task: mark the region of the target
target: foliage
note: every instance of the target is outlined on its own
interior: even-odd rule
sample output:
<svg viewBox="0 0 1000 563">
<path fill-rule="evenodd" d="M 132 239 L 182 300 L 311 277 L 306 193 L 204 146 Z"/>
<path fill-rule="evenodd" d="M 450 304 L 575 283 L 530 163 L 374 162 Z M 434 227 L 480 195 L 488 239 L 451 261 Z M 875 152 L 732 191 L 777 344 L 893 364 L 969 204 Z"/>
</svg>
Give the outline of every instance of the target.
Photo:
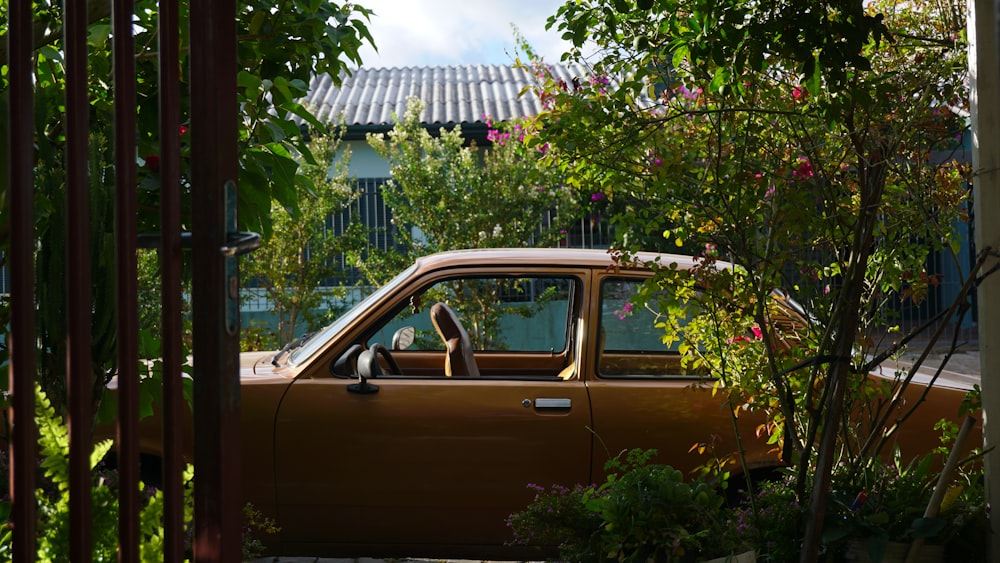
<svg viewBox="0 0 1000 563">
<path fill-rule="evenodd" d="M 725 500 L 714 485 L 700 479 L 685 482 L 682 473 L 668 466 L 647 463 L 655 451 L 632 450 L 623 461 L 613 458 L 609 463 L 607 480 L 598 486 L 568 488 L 556 485 L 548 489 L 529 484 L 536 492 L 535 500 L 523 511 L 511 515 L 508 520 L 516 545 L 558 545 L 561 557 L 569 561 L 690 561 L 692 556 L 712 557 L 730 555 L 743 548 L 742 540 L 724 532 L 729 525 L 726 515 Z"/>
<path fill-rule="evenodd" d="M 709 369 L 744 409 L 764 409 L 770 416 L 769 432 L 787 462 L 797 467 L 795 490 L 802 502 L 811 493 L 815 526 L 821 524 L 829 473 L 838 460 L 863 466 L 873 462 L 885 440 L 873 439 L 884 414 L 895 408 L 890 391 L 910 384 L 905 374 L 892 385 L 875 385 L 867 376 L 871 357 L 884 357 L 899 346 L 890 337 L 898 304 L 922 299 L 932 281 L 924 270 L 928 254 L 936 249 L 958 251 L 953 225 L 963 218 L 969 170 L 948 155 L 960 142 L 967 110 L 964 14 L 959 3 L 828 2 L 814 3 L 608 0 L 566 3 L 548 22 L 575 45 L 570 57 L 589 64 L 593 74 L 569 85 L 554 79 L 542 61 L 533 61 L 546 109 L 530 130 L 529 144 L 548 144 L 571 184 L 583 193 L 602 192 L 620 232 L 624 263 L 633 250 L 670 245 L 698 256 L 702 264 L 689 274 L 660 263 L 648 300 L 659 290 L 674 292 L 658 310 L 672 312 L 661 319 L 665 341 L 680 340 L 689 362 Z M 840 423 L 853 409 L 864 409 L 873 424 L 857 428 Z M 801 303 L 797 306 L 773 288 L 793 291 Z M 806 490 L 809 469 L 817 471 L 812 491 Z M 694 317 L 681 334 L 676 320 Z M 582 48 L 597 50 L 584 61 Z"/>
<path fill-rule="evenodd" d="M 528 488 L 536 493 L 533 500 L 526 508 L 509 516 L 506 524 L 515 538 L 508 543 L 517 546 L 558 546 L 560 559 L 567 561 L 584 561 L 593 556 L 592 536 L 600 529 L 602 522 L 600 515 L 587 507 L 586 502 L 594 492 L 593 488 L 577 484 L 571 488 L 561 485 L 552 485 L 547 488 L 536 484 L 528 484 Z"/>
<path fill-rule="evenodd" d="M 847 539 L 863 540 L 873 560 L 879 560 L 890 542 L 909 542 L 919 539 L 951 549 L 977 552 L 985 557 L 986 520 L 985 497 L 981 472 L 959 472 L 957 482 L 948 486 L 939 515 L 925 518 L 925 511 L 938 478 L 935 468 L 943 462 L 935 453 L 904 463 L 897 452 L 892 463 L 874 465 L 859 473 L 835 472 L 832 504 L 829 508 L 828 525 L 824 531 L 824 541 L 834 546 Z"/>
<path fill-rule="evenodd" d="M 40 468 L 43 473 L 36 496 L 38 521 L 37 528 L 37 561 L 63 561 L 70 551 L 69 542 L 70 509 L 69 502 L 69 443 L 68 428 L 40 387 L 36 385 L 36 421 L 39 431 Z M 118 561 L 118 484 L 117 471 L 107 467 L 101 461 L 113 445 L 109 439 L 96 444 L 90 458 L 93 471 L 92 508 L 92 523 L 93 561 Z M 144 503 L 140 511 L 139 521 L 141 542 L 140 557 L 142 561 L 162 561 L 163 532 L 162 523 L 163 502 L 162 492 L 146 487 L 143 495 Z M 191 522 L 193 518 L 193 469 L 189 466 L 184 476 L 185 493 L 185 520 Z M 9 521 L 0 531 L 0 554 L 12 557 L 13 533 Z M 6 516 L 10 514 L 10 498 L 6 494 L 0 502 L 0 511 Z M 4 484 L 8 483 L 7 467 L 3 464 Z"/>
<path fill-rule="evenodd" d="M 293 152 L 310 155 L 296 117 L 319 129 L 323 126 L 297 100 L 305 95 L 309 79 L 316 73 L 329 73 L 335 80 L 348 70 L 347 62 L 360 64 L 359 51 L 364 42 L 373 42 L 366 23 L 372 12 L 355 3 L 291 2 L 276 5 L 255 0 L 239 3 L 236 14 L 239 80 L 238 103 L 241 109 L 240 156 L 240 218 L 246 228 L 268 232 L 270 201 L 275 198 L 291 210 L 298 210 L 294 189 L 297 165 Z M 175 131 L 159 132 L 157 101 L 160 86 L 157 79 L 157 3 L 143 0 L 135 6 L 135 33 L 139 138 L 139 152 L 145 163 L 139 187 L 148 195 L 155 196 L 158 191 L 158 164 L 157 147 L 161 134 L 175 134 Z M 38 137 L 58 148 L 64 141 L 64 129 L 58 126 L 65 116 L 59 111 L 65 80 L 61 33 L 36 33 L 38 55 L 36 101 L 39 118 Z M 91 124 L 111 121 L 113 106 L 110 78 L 110 42 L 109 5 L 99 4 L 89 14 L 89 95 L 92 107 Z M 42 0 L 34 7 L 36 30 L 57 31 L 61 26 L 61 4 Z M 180 13 L 181 68 L 185 70 L 190 56 L 186 4 Z M 0 37 L 6 37 L 7 2 L 0 4 Z M 178 126 L 183 142 L 190 136 L 184 116 Z M 186 114 L 190 105 L 186 96 L 182 101 L 182 114 Z M 4 72 L 0 90 L 6 92 L 8 76 Z M 186 171 L 189 154 L 184 154 L 182 169 Z M 183 180 L 181 187 L 186 193 L 191 186 Z M 112 160 L 103 154 L 103 166 Z M 155 216 L 148 216 L 148 223 L 155 223 Z M 144 201 L 155 206 L 154 198 Z"/>
<path fill-rule="evenodd" d="M 358 241 L 351 257 L 368 279 L 377 284 L 383 282 L 419 256 L 449 249 L 547 246 L 565 237 L 565 231 L 581 210 L 581 205 L 565 187 L 558 172 L 543 164 L 544 147 L 527 148 L 522 139 L 523 132 L 518 124 L 497 124 L 489 131 L 490 147 L 481 149 L 474 144 L 465 146 L 460 126 L 450 130 L 442 128 L 436 136 L 422 127 L 420 117 L 424 107 L 418 98 L 410 98 L 404 116 L 398 116 L 393 130 L 383 137 L 369 134 L 368 141 L 378 154 L 390 162 L 392 179 L 383 188 L 382 195 L 394 214 L 391 234 L 399 249 L 381 252 Z"/>
<path fill-rule="evenodd" d="M 800 546 L 795 539 L 801 537 L 806 516 L 805 508 L 799 501 L 794 489 L 794 475 L 784 474 L 774 479 L 762 481 L 754 491 L 747 491 L 736 506 L 732 508 L 729 525 L 725 533 L 741 539 L 756 549 L 757 561 L 779 563 L 793 561 L 799 556 Z"/>
<path fill-rule="evenodd" d="M 245 524 L 243 535 L 243 542 L 242 553 L 244 561 L 249 561 L 261 555 L 265 548 L 263 542 L 258 536 L 261 534 L 272 535 L 280 532 L 280 529 L 273 520 L 267 517 L 253 506 L 249 503 L 244 506 L 243 512 L 243 516 Z"/>
<path fill-rule="evenodd" d="M 67 246 L 64 151 L 58 146 L 44 142 L 38 144 L 36 155 L 35 195 L 37 248 L 35 254 L 36 299 L 40 305 L 37 311 L 38 351 L 37 363 L 40 381 L 47 396 L 59 405 L 66 401 L 67 305 L 66 282 L 85 283 L 69 273 Z M 93 374 L 92 394 L 95 405 L 99 402 L 106 384 L 114 374 L 116 357 L 115 283 L 113 277 L 115 265 L 113 170 L 101 158 L 111 150 L 112 125 L 110 121 L 94 125 L 90 135 L 89 182 L 91 219 L 89 229 L 92 251 L 89 267 L 94 281 L 89 286 L 93 308 L 91 312 L 90 351 Z"/>
<path fill-rule="evenodd" d="M 242 229 L 271 232 L 270 201 L 277 200 L 295 217 L 299 212 L 297 186 L 304 183 L 295 154 L 314 164 L 298 120 L 320 129 L 322 125 L 297 101 L 306 93 L 308 81 L 316 73 L 328 72 L 336 80 L 348 71 L 347 62 L 358 64 L 361 44 L 373 42 L 366 25 L 371 11 L 354 3 L 306 2 L 267 3 L 260 0 L 240 2 L 236 13 L 238 89 L 234 107 L 240 107 L 239 138 L 239 217 Z M 35 50 L 34 78 L 36 201 L 38 326 L 40 337 L 40 379 L 51 399 L 61 403 L 65 394 L 65 282 L 75 277 L 66 273 L 64 220 L 66 117 L 65 113 L 66 63 L 62 30 L 62 2 L 38 0 L 33 3 Z M 88 6 L 87 96 L 89 100 L 90 154 L 88 159 L 92 210 L 92 280 L 73 280 L 91 285 L 93 304 L 94 401 L 99 401 L 105 385 L 115 370 L 113 212 L 114 174 L 112 148 L 113 101 L 110 3 L 90 2 Z M 138 163 L 139 232 L 156 232 L 159 221 L 159 144 L 164 134 L 181 136 L 181 182 L 161 188 L 181 191 L 185 226 L 189 225 L 190 197 L 189 96 L 182 90 L 180 123 L 168 131 L 159 131 L 158 4 L 152 0 L 139 0 L 134 6 Z M 8 108 L 9 74 L 7 65 L 8 1 L 0 1 L 0 108 Z M 186 82 L 190 51 L 187 4 L 182 4 L 179 18 L 180 57 L 181 81 Z M 5 126 L 0 134 L 0 170 L 8 170 L 9 139 Z M 8 246 L 8 230 L 0 227 L 0 251 Z M 0 225 L 8 225 L 7 206 L 0 207 Z"/>
<path fill-rule="evenodd" d="M 592 56 L 601 64 L 629 75 L 639 84 L 648 78 L 659 78 L 674 58 L 684 57 L 714 63 L 711 81 L 714 86 L 739 89 L 742 76 L 760 71 L 776 60 L 782 60 L 788 69 L 814 82 L 824 81 L 837 88 L 848 82 L 858 73 L 873 68 L 866 47 L 880 44 L 889 33 L 883 15 L 864 10 L 867 3 L 857 0 L 827 0 L 806 3 L 778 1 L 762 2 L 695 0 L 615 0 L 607 2 L 567 2 L 549 22 L 559 21 L 563 37 L 574 45 L 566 57 L 579 60 L 596 46 L 599 50 Z M 660 66 L 644 66 L 653 57 Z"/>
<path fill-rule="evenodd" d="M 307 331 L 318 330 L 341 310 L 335 300 L 344 293 L 328 289 L 319 292 L 320 286 L 340 272 L 336 260 L 341 251 L 336 234 L 326 226 L 329 217 L 349 204 L 356 197 L 346 176 L 350 155 L 347 151 L 338 159 L 332 172 L 329 165 L 334 159 L 340 146 L 339 135 L 313 137 L 309 147 L 316 158 L 316 163 L 302 162 L 302 180 L 297 183 L 297 200 L 305 203 L 296 216 L 276 199 L 271 204 L 272 232 L 262 242 L 261 246 L 244 263 L 241 273 L 247 286 L 256 286 L 263 290 L 278 320 L 277 334 L 273 342 L 265 338 L 264 349 L 282 346 L 295 338 L 305 323 Z"/>
<path fill-rule="evenodd" d="M 41 389 L 36 384 L 36 424 L 39 430 L 39 467 L 42 472 L 37 493 L 37 560 L 43 562 L 64 561 L 70 552 L 69 541 L 70 510 L 69 503 L 69 443 L 68 426 Z M 113 445 L 110 439 L 96 444 L 90 458 L 93 475 L 91 522 L 93 550 L 92 560 L 98 562 L 118 562 L 118 506 L 119 486 L 118 471 L 103 461 Z M 164 505 L 163 492 L 148 485 L 140 485 L 143 489 L 139 516 L 140 560 L 146 562 L 162 561 L 164 545 L 163 515 Z M 260 555 L 263 546 L 260 536 L 274 534 L 279 531 L 274 522 L 249 504 L 244 507 L 243 553 L 245 561 Z M 3 485 L 0 500 L 0 555 L 12 560 L 13 540 L 9 486 L 9 469 L 6 450 L 0 450 L 0 475 Z M 184 520 L 190 528 L 194 516 L 193 493 L 194 468 L 189 464 L 182 476 L 184 500 Z M 188 538 L 188 551 L 192 547 Z"/>
</svg>

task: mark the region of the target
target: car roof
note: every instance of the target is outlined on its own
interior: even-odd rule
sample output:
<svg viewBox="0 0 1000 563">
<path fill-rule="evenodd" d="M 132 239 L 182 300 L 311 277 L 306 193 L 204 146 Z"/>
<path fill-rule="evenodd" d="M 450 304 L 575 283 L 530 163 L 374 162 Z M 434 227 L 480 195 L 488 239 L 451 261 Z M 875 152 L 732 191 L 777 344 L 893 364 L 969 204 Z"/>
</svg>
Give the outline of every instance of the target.
<svg viewBox="0 0 1000 563">
<path fill-rule="evenodd" d="M 605 249 L 533 248 L 501 248 L 499 249 L 473 249 L 446 251 L 421 257 L 416 261 L 418 270 L 427 271 L 448 267 L 477 266 L 495 264 L 507 264 L 525 266 L 588 267 L 609 268 L 617 263 L 612 251 Z M 634 255 L 641 263 L 658 263 L 665 265 L 676 263 L 680 269 L 690 269 L 696 265 L 695 259 L 690 256 L 642 252 Z"/>
</svg>

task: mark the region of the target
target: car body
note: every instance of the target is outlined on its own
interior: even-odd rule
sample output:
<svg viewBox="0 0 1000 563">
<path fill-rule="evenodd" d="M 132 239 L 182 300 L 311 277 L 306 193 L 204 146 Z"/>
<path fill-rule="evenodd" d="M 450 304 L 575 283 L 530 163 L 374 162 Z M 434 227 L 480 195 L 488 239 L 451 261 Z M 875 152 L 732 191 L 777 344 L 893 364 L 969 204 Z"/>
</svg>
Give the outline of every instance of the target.
<svg viewBox="0 0 1000 563">
<path fill-rule="evenodd" d="M 620 268 L 607 252 L 598 250 L 523 249 L 455 251 L 424 257 L 329 326 L 279 353 L 245 355 L 242 377 L 242 473 L 246 499 L 281 527 L 271 547 L 283 555 L 510 557 L 505 518 L 533 500 L 528 485 L 587 484 L 602 480 L 605 461 L 631 448 L 656 448 L 659 461 L 687 472 L 712 460 L 693 445 L 711 443 L 717 453 L 737 450 L 730 409 L 703 376 L 680 367 L 678 352 L 663 345 L 651 319 L 632 312 L 627 304 L 639 286 L 653 274 L 645 268 Z M 920 441 L 913 449 L 936 446 L 932 425 L 942 416 L 956 417 L 962 390 L 941 389 L 928 397 L 926 406 L 908 424 Z M 746 463 L 737 472 L 774 468 L 781 464 L 775 447 L 756 435 L 763 416 L 745 413 L 739 417 Z M 447 327 L 431 317 L 437 303 L 447 303 L 460 325 Z M 692 268 L 696 261 L 684 256 L 640 255 L 640 259 Z M 157 453 L 158 432 L 149 432 L 142 446 L 147 453 Z"/>
</svg>

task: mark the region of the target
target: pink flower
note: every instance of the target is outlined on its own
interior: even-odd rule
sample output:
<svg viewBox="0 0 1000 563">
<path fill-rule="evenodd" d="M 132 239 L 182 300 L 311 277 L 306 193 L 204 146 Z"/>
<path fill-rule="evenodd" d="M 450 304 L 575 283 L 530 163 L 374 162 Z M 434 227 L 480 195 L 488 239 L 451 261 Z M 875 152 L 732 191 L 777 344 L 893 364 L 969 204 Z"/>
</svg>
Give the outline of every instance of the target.
<svg viewBox="0 0 1000 563">
<path fill-rule="evenodd" d="M 632 303 L 625 303 L 625 304 L 620 311 L 615 311 L 615 315 L 620 319 L 618 320 L 623 320 L 627 317 L 631 315 L 633 311 L 633 307 Z"/>
<path fill-rule="evenodd" d="M 792 96 L 795 101 L 801 101 L 805 96 L 806 90 L 800 85 L 795 85 L 792 90 Z"/>
<path fill-rule="evenodd" d="M 761 340 L 763 337 L 763 331 L 757 324 L 750 328 L 754 336 L 757 340 Z"/>
<path fill-rule="evenodd" d="M 509 132 L 502 132 L 496 129 L 488 129 L 487 136 L 487 140 L 496 143 L 501 146 L 505 145 L 505 141 L 509 139 L 511 135 Z"/>
<path fill-rule="evenodd" d="M 800 163 L 793 173 L 793 176 L 797 179 L 802 180 L 810 178 L 815 175 L 811 162 L 805 156 L 800 156 L 799 159 Z"/>
</svg>

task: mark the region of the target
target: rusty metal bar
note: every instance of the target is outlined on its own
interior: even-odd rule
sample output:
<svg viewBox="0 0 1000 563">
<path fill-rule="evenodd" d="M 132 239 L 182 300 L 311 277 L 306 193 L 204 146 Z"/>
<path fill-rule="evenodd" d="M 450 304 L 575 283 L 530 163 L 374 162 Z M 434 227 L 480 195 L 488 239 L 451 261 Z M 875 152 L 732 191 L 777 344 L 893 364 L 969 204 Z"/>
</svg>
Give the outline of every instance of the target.
<svg viewBox="0 0 1000 563">
<path fill-rule="evenodd" d="M 36 503 L 35 499 L 37 446 L 34 416 L 34 386 L 36 365 L 33 256 L 34 242 L 33 155 L 34 106 L 33 101 L 33 28 L 31 0 L 10 0 L 8 13 L 9 93 L 7 122 L 9 127 L 8 145 L 9 149 L 10 231 L 8 254 L 11 279 L 11 314 L 9 378 L 12 407 L 9 412 L 12 429 L 10 445 L 9 486 L 13 507 L 13 562 L 20 563 L 34 561 L 37 549 L 36 536 Z"/>
<path fill-rule="evenodd" d="M 76 562 L 90 561 L 92 557 L 91 517 L 92 509 L 91 491 L 92 487 L 89 460 L 92 449 L 92 425 L 91 406 L 93 383 L 91 352 L 91 278 L 90 256 L 88 152 L 89 126 L 87 20 L 87 0 L 67 0 L 64 5 L 64 43 L 66 63 L 66 105 L 67 273 L 71 273 L 76 283 L 67 283 L 67 363 L 70 451 L 69 465 L 70 523 L 70 559 Z"/>
<path fill-rule="evenodd" d="M 163 435 L 164 453 L 163 460 L 164 526 L 165 535 L 164 562 L 181 562 L 184 558 L 184 499 L 182 479 L 183 465 L 182 418 L 184 414 L 182 387 L 182 315 L 181 266 L 182 262 L 179 142 L 180 124 L 179 27 L 178 4 L 176 0 L 161 0 L 158 24 L 159 64 L 159 108 L 161 173 L 160 180 L 160 260 L 162 279 L 162 294 L 161 349 L 163 357 L 163 406 L 164 414 Z"/>
<path fill-rule="evenodd" d="M 136 141 L 136 84 L 133 29 L 133 0 L 112 0 L 114 101 L 115 207 L 115 234 L 117 310 L 118 424 L 117 429 L 119 484 L 119 563 L 139 562 L 140 548 L 139 512 L 140 508 L 139 486 L 140 480 L 138 423 L 139 414 L 137 276 L 136 241 Z"/>
<path fill-rule="evenodd" d="M 241 560 L 240 419 L 240 396 L 238 362 L 238 331 L 227 330 L 226 297 L 230 288 L 226 265 L 220 249 L 227 244 L 226 185 L 235 186 L 238 174 L 237 159 L 236 51 L 235 0 L 219 0 L 212 2 L 191 2 L 190 7 L 191 67 L 191 118 L 193 263 L 194 399 L 195 458 L 196 462 L 195 501 L 195 560 L 236 562 Z"/>
</svg>

